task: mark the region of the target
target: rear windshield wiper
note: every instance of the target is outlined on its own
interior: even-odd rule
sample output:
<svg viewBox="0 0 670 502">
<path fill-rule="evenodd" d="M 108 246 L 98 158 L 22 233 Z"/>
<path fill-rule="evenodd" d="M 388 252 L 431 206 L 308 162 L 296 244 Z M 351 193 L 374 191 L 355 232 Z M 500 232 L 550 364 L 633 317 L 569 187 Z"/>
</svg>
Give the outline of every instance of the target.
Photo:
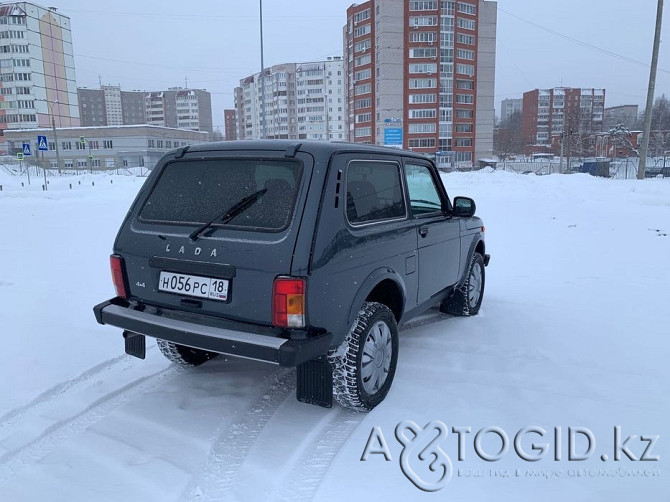
<svg viewBox="0 0 670 502">
<path fill-rule="evenodd" d="M 236 203 L 224 212 L 218 215 L 208 222 L 202 225 L 192 232 L 188 237 L 195 242 L 203 232 L 209 228 L 220 219 L 220 224 L 226 224 L 253 205 L 267 192 L 267 188 L 263 188 L 245 197 Z"/>
</svg>

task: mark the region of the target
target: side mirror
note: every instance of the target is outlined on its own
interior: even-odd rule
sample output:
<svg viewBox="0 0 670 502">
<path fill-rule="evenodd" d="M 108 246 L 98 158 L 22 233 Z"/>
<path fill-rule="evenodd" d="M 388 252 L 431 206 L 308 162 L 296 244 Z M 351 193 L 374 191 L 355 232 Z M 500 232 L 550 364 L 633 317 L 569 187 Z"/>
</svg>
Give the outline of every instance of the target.
<svg viewBox="0 0 670 502">
<path fill-rule="evenodd" d="M 453 216 L 458 217 L 470 217 L 474 216 L 476 209 L 476 205 L 473 199 L 466 197 L 459 196 L 454 198 L 453 207 Z"/>
</svg>

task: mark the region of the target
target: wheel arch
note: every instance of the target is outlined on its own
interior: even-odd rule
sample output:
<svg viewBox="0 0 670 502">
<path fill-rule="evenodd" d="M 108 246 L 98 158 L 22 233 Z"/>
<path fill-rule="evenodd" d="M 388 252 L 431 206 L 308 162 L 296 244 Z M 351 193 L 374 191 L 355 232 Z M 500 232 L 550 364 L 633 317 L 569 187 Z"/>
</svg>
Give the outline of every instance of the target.
<svg viewBox="0 0 670 502">
<path fill-rule="evenodd" d="M 388 268 L 381 268 L 372 272 L 363 283 L 356 294 L 346 321 L 350 326 L 356 317 L 362 305 L 367 301 L 372 301 L 381 303 L 387 306 L 392 312 L 397 322 L 401 319 L 406 301 L 406 292 L 404 284 L 399 275 L 394 271 Z"/>
</svg>

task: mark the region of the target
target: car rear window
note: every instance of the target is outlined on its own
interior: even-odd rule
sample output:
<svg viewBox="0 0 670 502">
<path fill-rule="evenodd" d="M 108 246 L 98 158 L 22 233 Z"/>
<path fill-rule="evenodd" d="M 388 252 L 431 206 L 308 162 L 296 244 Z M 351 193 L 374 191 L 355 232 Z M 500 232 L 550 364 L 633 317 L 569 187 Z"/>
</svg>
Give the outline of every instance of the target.
<svg viewBox="0 0 670 502">
<path fill-rule="evenodd" d="M 287 226 L 292 216 L 302 171 L 301 163 L 293 160 L 220 159 L 216 160 L 188 160 L 169 163 L 162 172 L 140 213 L 139 217 L 142 221 L 193 224 L 203 224 L 221 216 L 239 201 L 261 190 L 266 190 L 250 207 L 232 219 L 226 226 L 273 231 L 279 231 Z"/>
</svg>

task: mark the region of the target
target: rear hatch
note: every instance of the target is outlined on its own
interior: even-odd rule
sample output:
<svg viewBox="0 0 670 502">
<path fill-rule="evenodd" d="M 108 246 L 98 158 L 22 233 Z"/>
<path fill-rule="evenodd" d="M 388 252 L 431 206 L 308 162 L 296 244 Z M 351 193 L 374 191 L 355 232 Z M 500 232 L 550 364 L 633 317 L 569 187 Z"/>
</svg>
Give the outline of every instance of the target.
<svg viewBox="0 0 670 502">
<path fill-rule="evenodd" d="M 292 157 L 285 157 L 285 151 L 261 151 L 200 151 L 186 154 L 181 158 L 169 158 L 159 164 L 136 201 L 117 238 L 115 250 L 125 261 L 130 296 L 150 304 L 267 325 L 272 323 L 272 293 L 274 278 L 290 274 L 301 212 L 304 206 L 313 167 L 313 157 L 301 151 Z"/>
</svg>

